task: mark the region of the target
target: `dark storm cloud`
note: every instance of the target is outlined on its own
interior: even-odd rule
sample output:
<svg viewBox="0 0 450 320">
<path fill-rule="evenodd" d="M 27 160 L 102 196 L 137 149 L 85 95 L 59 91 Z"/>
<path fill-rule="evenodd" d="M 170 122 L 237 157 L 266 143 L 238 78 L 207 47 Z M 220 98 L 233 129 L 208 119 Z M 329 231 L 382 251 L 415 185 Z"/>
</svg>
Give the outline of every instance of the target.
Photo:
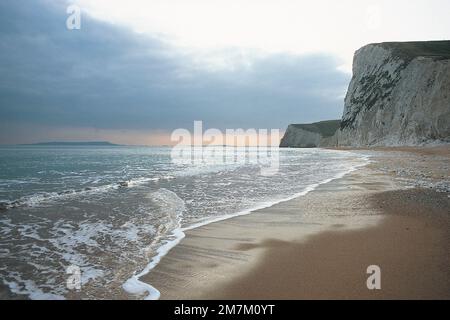
<svg viewBox="0 0 450 320">
<path fill-rule="evenodd" d="M 110 129 L 169 129 L 192 126 L 193 120 L 204 120 L 209 127 L 228 128 L 242 127 L 283 128 L 289 123 L 321 120 L 341 117 L 342 104 L 337 97 L 345 92 L 348 76 L 336 70 L 337 61 L 326 55 L 299 56 L 284 54 L 271 55 L 252 59 L 252 65 L 231 70 L 208 71 L 193 63 L 192 57 L 174 49 L 157 39 L 137 34 L 123 28 L 94 20 L 83 14 L 81 30 L 69 31 L 65 28 L 66 6 L 61 2 L 10 0 L 1 0 L 0 8 L 0 123 L 26 123 L 49 126 L 92 127 Z"/>
</svg>

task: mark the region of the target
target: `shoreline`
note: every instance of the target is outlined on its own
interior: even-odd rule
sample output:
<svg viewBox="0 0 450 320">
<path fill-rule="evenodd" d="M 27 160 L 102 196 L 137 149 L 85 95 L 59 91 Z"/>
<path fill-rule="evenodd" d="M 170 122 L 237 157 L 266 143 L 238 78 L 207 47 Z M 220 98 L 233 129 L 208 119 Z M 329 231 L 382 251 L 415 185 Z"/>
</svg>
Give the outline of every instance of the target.
<svg viewBox="0 0 450 320">
<path fill-rule="evenodd" d="M 290 241 L 266 240 L 253 246 L 242 246 L 240 250 L 253 250 L 259 247 L 265 248 L 259 262 L 252 269 L 233 278 L 217 292 L 210 292 L 202 296 L 217 299 L 328 299 L 332 300 L 339 299 L 438 299 L 450 299 L 449 243 L 448 220 L 441 217 L 419 217 L 417 212 L 408 216 L 398 215 L 398 208 L 394 209 L 388 207 L 392 205 L 396 207 L 393 197 L 407 198 L 408 192 L 389 191 L 381 197 L 375 197 L 372 201 L 380 201 L 383 196 L 388 204 L 383 210 L 391 211 L 378 224 L 357 230 L 329 230 L 312 235 L 305 241 Z M 366 283 L 368 278 L 367 269 L 374 265 L 381 268 L 381 290 L 368 290 Z M 415 195 L 428 196 L 421 191 L 414 190 Z M 420 210 L 419 214 L 426 214 L 425 210 Z M 443 230 L 442 222 L 448 230 Z"/>
<path fill-rule="evenodd" d="M 389 252 L 387 244 L 381 241 L 385 237 L 389 238 L 398 232 L 401 225 L 417 220 L 413 228 L 432 224 L 439 230 L 448 223 L 448 215 L 443 217 L 440 224 L 433 224 L 433 217 L 404 217 L 402 209 L 394 215 L 381 208 L 374 208 L 377 200 L 368 201 L 369 196 L 376 198 L 390 192 L 393 197 L 397 191 L 402 189 L 405 193 L 395 195 L 408 199 L 413 195 L 408 192 L 418 192 L 412 199 L 413 203 L 425 194 L 433 199 L 436 195 L 433 190 L 431 194 L 419 189 L 407 189 L 385 172 L 381 172 L 379 166 L 388 160 L 378 159 L 376 165 L 371 164 L 341 178 L 320 186 L 303 197 L 290 200 L 267 208 L 254 211 L 250 215 L 235 217 L 186 231 L 186 237 L 164 257 L 158 265 L 149 273 L 141 277 L 141 281 L 152 285 L 161 292 L 161 299 L 231 299 L 322 298 L 414 298 L 421 295 L 411 295 L 411 285 L 407 286 L 403 276 L 402 285 L 397 287 L 406 289 L 400 292 L 387 291 L 384 295 L 366 295 L 367 288 L 361 288 L 356 296 L 349 294 L 355 288 L 343 288 L 344 295 L 324 295 L 325 290 L 321 281 L 328 278 L 324 276 L 306 278 L 315 279 L 315 284 L 308 288 L 321 288 L 322 296 L 309 290 L 310 295 L 303 295 L 292 289 L 288 295 L 283 295 L 283 290 L 270 288 L 270 284 L 276 287 L 277 281 L 271 284 L 270 279 L 281 281 L 280 274 L 286 274 L 286 266 L 298 266 L 305 270 L 316 270 L 320 265 L 312 263 L 308 265 L 303 261 L 287 261 L 277 268 L 269 263 L 275 255 L 280 262 L 288 258 L 292 260 L 297 250 L 305 251 L 308 242 L 323 248 L 310 251 L 311 254 L 327 250 L 325 243 L 346 243 L 343 249 L 352 251 L 356 258 L 329 265 L 335 270 L 340 265 L 362 260 L 363 254 L 361 247 L 350 248 L 348 237 L 355 239 L 367 236 L 375 243 L 384 243 L 384 251 Z M 441 277 L 433 271 L 433 278 L 439 278 L 439 283 L 434 284 L 439 288 L 444 285 L 449 287 L 450 275 L 444 272 Z M 289 283 L 301 279 L 305 283 L 306 274 L 302 277 L 294 273 L 285 284 L 286 289 Z M 250 288 L 260 288 L 262 283 L 269 294 L 260 296 Z M 399 220 L 391 233 L 384 221 Z M 423 290 L 416 289 L 426 298 L 430 296 L 449 299 L 449 295 L 426 295 Z M 448 242 L 439 240 L 435 247 L 449 249 Z M 449 263 L 448 255 L 439 251 L 438 257 L 442 258 L 441 263 Z M 350 204 L 350 211 L 334 205 L 342 202 Z M 298 214 L 299 208 L 305 208 L 310 213 L 305 217 Z M 403 249 L 412 248 L 413 238 L 404 243 Z M 437 198 L 444 196 L 444 210 L 448 208 L 448 197 L 441 193 Z M 422 254 L 429 252 L 431 247 L 423 246 Z M 375 235 L 381 231 L 383 237 L 377 240 Z M 387 277 L 392 284 L 400 281 Z M 429 233 L 421 243 L 434 235 Z M 342 279 L 349 278 L 348 274 L 337 277 Z M 320 204 L 325 196 L 328 204 Z M 411 251 L 403 260 L 414 255 Z M 392 204 L 398 204 L 399 200 L 391 200 Z M 443 232 L 443 238 L 447 237 L 448 233 Z M 284 257 L 277 252 L 286 252 Z M 358 236 L 351 232 L 361 232 Z M 393 263 L 392 257 L 386 261 Z M 361 276 L 366 277 L 364 269 Z M 349 266 L 345 270 L 353 270 Z M 374 254 L 376 250 L 368 251 Z M 390 150 L 382 153 L 389 154 Z"/>
<path fill-rule="evenodd" d="M 159 290 L 150 283 L 141 280 L 155 269 L 164 257 L 169 254 L 171 250 L 177 246 L 186 236 L 186 232 L 207 226 L 211 224 L 218 223 L 228 220 L 252 214 L 261 210 L 267 209 L 272 207 L 295 199 L 306 195 L 311 192 L 312 192 L 322 185 L 329 183 L 335 180 L 341 179 L 362 167 L 369 165 L 371 161 L 369 156 L 359 155 L 360 159 L 365 162 L 354 166 L 344 172 L 340 173 L 333 177 L 314 184 L 307 187 L 301 192 L 293 195 L 284 199 L 269 202 L 265 202 L 254 208 L 243 210 L 234 214 L 230 214 L 202 222 L 186 227 L 180 227 L 174 230 L 170 236 L 174 238 L 158 248 L 156 257 L 155 255 L 143 270 L 129 278 L 122 286 L 127 293 L 137 295 L 143 295 L 147 294 L 144 299 L 147 300 L 159 300 L 161 296 Z M 339 150 L 344 151 L 351 152 L 346 150 Z"/>
<path fill-rule="evenodd" d="M 365 158 L 367 163 L 355 166 L 343 173 L 308 187 L 302 193 L 271 203 L 264 203 L 260 207 L 186 227 L 179 227 L 174 232 L 175 240 L 165 244 L 142 272 L 131 277 L 131 286 L 115 297 L 121 299 L 141 299 L 150 293 L 146 298 L 161 299 L 211 300 L 220 299 L 262 299 L 266 300 L 289 299 L 450 299 L 450 180 L 450 145 L 446 146 L 415 148 L 341 149 Z M 365 286 L 367 277 L 365 268 L 374 261 L 382 266 L 383 292 L 368 292 Z M 30 299 L 24 296 L 11 293 L 3 284 L 0 293 L 3 299 Z M 75 295 L 66 299 L 78 299 Z M 421 283 L 414 285 L 415 278 Z M 120 286 L 125 289 L 126 282 Z"/>
</svg>

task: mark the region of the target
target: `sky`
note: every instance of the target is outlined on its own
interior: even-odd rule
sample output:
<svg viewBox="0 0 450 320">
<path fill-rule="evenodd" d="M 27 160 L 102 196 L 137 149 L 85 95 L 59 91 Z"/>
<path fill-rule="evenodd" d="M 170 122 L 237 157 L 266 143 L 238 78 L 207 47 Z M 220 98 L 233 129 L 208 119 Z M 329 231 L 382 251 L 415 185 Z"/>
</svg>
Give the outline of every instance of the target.
<svg viewBox="0 0 450 320">
<path fill-rule="evenodd" d="M 0 5 L 0 144 L 27 143 L 47 141 L 85 141 L 102 140 L 130 144 L 170 144 L 170 133 L 177 128 L 192 130 L 194 120 L 202 120 L 205 128 L 232 129 L 285 129 L 289 123 L 305 123 L 340 118 L 343 110 L 343 101 L 351 75 L 353 52 L 365 44 L 376 42 L 450 39 L 450 0 L 381 1 L 371 0 L 310 1 L 278 0 L 76 0 L 1 0 Z M 81 7 L 81 29 L 67 30 L 67 7 L 72 4 Z"/>
</svg>

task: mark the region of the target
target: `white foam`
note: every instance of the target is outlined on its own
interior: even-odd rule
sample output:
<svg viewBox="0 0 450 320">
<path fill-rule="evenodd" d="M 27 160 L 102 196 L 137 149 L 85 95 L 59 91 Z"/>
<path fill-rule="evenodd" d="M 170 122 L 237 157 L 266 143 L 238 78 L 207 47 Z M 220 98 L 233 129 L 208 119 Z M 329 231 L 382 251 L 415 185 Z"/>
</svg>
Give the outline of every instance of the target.
<svg viewBox="0 0 450 320">
<path fill-rule="evenodd" d="M 203 222 L 197 223 L 188 227 L 183 228 L 182 231 L 187 231 L 213 223 L 223 221 L 232 218 L 240 216 L 247 215 L 255 211 L 265 209 L 281 203 L 286 202 L 305 195 L 314 190 L 319 186 L 341 178 L 350 173 L 356 170 L 361 167 L 365 166 L 370 163 L 369 157 L 363 155 L 361 159 L 365 161 L 363 164 L 355 165 L 346 171 L 338 174 L 333 177 L 314 184 L 308 186 L 301 192 L 295 194 L 289 197 L 274 201 L 270 201 L 264 202 L 257 206 L 236 213 L 225 215 L 220 217 L 207 220 Z"/>
<path fill-rule="evenodd" d="M 80 189 L 74 189 L 57 192 L 42 192 L 30 195 L 23 196 L 17 200 L 9 201 L 0 201 L 0 203 L 4 204 L 7 209 L 10 209 L 25 206 L 30 207 L 34 207 L 57 200 L 66 199 L 70 199 L 82 196 L 104 193 L 122 188 L 122 184 L 129 188 L 140 186 L 151 181 L 158 181 L 162 178 L 157 177 L 149 178 L 143 177 L 115 183 L 103 185 L 101 186 L 87 187 Z"/>
<path fill-rule="evenodd" d="M 75 224 L 71 221 L 63 219 L 51 223 L 52 227 L 39 223 L 23 223 L 16 225 L 9 219 L 0 220 L 1 234 L 10 235 L 13 230 L 18 234 L 17 239 L 28 239 L 33 241 L 16 246 L 16 250 L 19 246 L 32 259 L 25 261 L 20 257 L 24 255 L 19 253 L 14 257 L 43 273 L 36 283 L 29 279 L 30 275 L 25 276 L 13 271 L 9 273 L 8 269 L 3 269 L 2 279 L 5 284 L 9 286 L 12 292 L 17 294 L 26 295 L 31 299 L 59 299 L 67 293 L 65 282 L 61 280 L 61 274 L 57 273 L 54 267 L 54 263 L 65 266 L 76 265 L 80 267 L 82 272 L 81 284 L 84 285 L 97 278 L 110 276 L 111 271 L 95 258 L 91 259 L 90 253 L 100 249 L 102 245 L 98 240 L 106 238 L 116 245 L 120 252 L 127 252 L 123 251 L 129 243 L 139 243 L 139 234 L 151 235 L 155 233 L 155 227 L 139 221 L 128 221 L 119 228 L 115 227 L 112 223 L 105 221 L 91 221 L 87 219 Z M 0 249 L 0 257 L 5 257 L 10 254 L 9 249 Z M 142 257 L 145 253 L 145 246 L 138 246 Z M 42 229 L 47 230 L 49 234 L 46 238 L 40 233 Z M 123 259 L 129 259 L 126 255 Z"/>
<path fill-rule="evenodd" d="M 44 292 L 39 288 L 37 286 L 33 281 L 29 280 L 22 280 L 17 272 L 12 272 L 8 275 L 16 281 L 11 281 L 3 280 L 4 284 L 7 285 L 12 293 L 22 295 L 27 295 L 30 299 L 35 300 L 65 300 L 65 297 L 61 294 L 48 293 Z M 22 282 L 22 285 L 18 284 Z"/>
<path fill-rule="evenodd" d="M 157 249 L 156 254 L 152 259 L 145 269 L 138 274 L 134 275 L 123 284 L 124 290 L 132 294 L 137 294 L 142 295 L 148 293 L 144 300 L 158 300 L 160 297 L 160 292 L 155 288 L 149 284 L 146 283 L 139 280 L 141 277 L 147 274 L 158 265 L 162 258 L 185 237 L 185 233 L 180 228 L 173 231 L 171 235 L 175 239 L 167 241 L 161 246 Z"/>
<path fill-rule="evenodd" d="M 83 285 L 97 277 L 108 277 L 108 269 L 104 268 L 95 261 L 86 260 L 90 257 L 78 251 L 77 247 L 81 245 L 94 248 L 101 246 L 97 241 L 99 235 L 110 236 L 115 244 L 122 244 L 128 242 L 136 242 L 139 234 L 157 233 L 153 226 L 140 221 L 131 221 L 124 224 L 118 229 L 107 221 L 95 221 L 85 220 L 75 226 L 64 220 L 57 221 L 49 231 L 51 235 L 49 239 L 40 238 L 46 233 L 39 232 L 42 225 L 36 223 L 31 226 L 23 224 L 19 226 L 13 225 L 10 220 L 4 219 L 0 234 L 10 233 L 12 227 L 17 228 L 22 237 L 39 240 L 33 243 L 33 249 L 30 253 L 32 258 L 34 254 L 41 256 L 45 255 L 52 259 L 78 265 L 82 268 L 82 279 Z M 184 209 L 184 202 L 172 191 L 163 188 L 150 194 L 150 198 L 166 212 L 167 216 L 162 221 L 162 228 L 150 248 L 146 245 L 141 246 L 143 255 L 148 248 L 150 252 L 156 252 L 144 269 L 127 280 L 122 286 L 129 294 L 145 295 L 145 299 L 151 300 L 160 299 L 160 292 L 149 284 L 140 281 L 141 277 L 147 274 L 157 266 L 163 257 L 185 237 L 185 231 L 193 229 L 212 223 L 252 213 L 256 210 L 265 208 L 306 194 L 320 185 L 341 177 L 365 164 L 355 165 L 351 168 L 342 172 L 334 177 L 306 187 L 301 192 L 284 199 L 275 201 L 267 201 L 251 208 L 235 213 L 206 220 L 183 228 L 181 224 Z M 4 280 L 14 293 L 21 294 L 26 294 L 33 299 L 63 299 L 66 292 L 57 284 L 49 282 L 38 285 L 30 280 L 13 277 L 8 273 L 8 283 Z M 157 178 L 142 178 L 127 183 L 131 187 Z M 45 246 L 39 247 L 41 241 L 49 242 L 56 250 L 49 251 Z M 123 251 L 126 245 L 119 245 L 119 249 Z M 0 255 L 5 255 L 7 251 L 0 251 Z M 56 285 L 50 288 L 47 284 Z M 45 291 L 52 288 L 51 293 Z M 348 166 L 346 161 L 343 166 Z M 48 280 L 53 281 L 56 277 Z M 155 245 L 159 246 L 154 250 Z M 101 269 L 105 269 L 104 273 Z"/>
<path fill-rule="evenodd" d="M 165 226 L 174 229 L 170 234 L 168 240 L 164 240 L 163 244 L 156 249 L 156 255 L 151 260 L 149 264 L 139 274 L 135 274 L 125 282 L 122 286 L 124 290 L 131 294 L 142 295 L 149 293 L 145 298 L 147 300 L 157 300 L 160 296 L 160 292 L 152 286 L 139 280 L 139 278 L 149 273 L 171 249 L 179 243 L 185 236 L 185 235 L 181 228 L 182 215 L 185 210 L 184 201 L 178 197 L 175 193 L 166 189 L 162 188 L 157 191 L 150 194 L 150 197 L 154 198 L 156 203 L 165 208 L 169 218 L 169 225 Z"/>
<path fill-rule="evenodd" d="M 319 186 L 341 178 L 350 173 L 355 171 L 359 168 L 365 166 L 371 162 L 368 155 L 359 155 L 346 151 L 333 151 L 336 152 L 344 152 L 351 155 L 354 155 L 363 161 L 362 163 L 353 165 L 347 170 L 335 175 L 331 178 L 326 179 L 318 183 L 307 186 L 303 191 L 281 200 L 266 202 L 263 203 L 258 206 L 235 213 L 222 216 L 217 218 L 211 219 L 183 228 L 181 226 L 173 231 L 170 236 L 174 239 L 172 240 L 167 240 L 157 249 L 156 254 L 151 260 L 149 264 L 139 274 L 135 274 L 123 284 L 123 289 L 129 293 L 140 295 L 148 294 L 145 298 L 145 300 L 158 300 L 161 294 L 156 288 L 147 283 L 140 281 L 141 277 L 146 275 L 155 268 L 164 256 L 168 254 L 170 250 L 180 243 L 185 236 L 185 232 L 194 229 L 213 223 L 230 219 L 236 217 L 250 214 L 255 211 L 267 208 L 280 203 L 286 202 L 305 195 L 314 190 Z M 327 152 L 328 150 L 322 150 Z"/>
</svg>

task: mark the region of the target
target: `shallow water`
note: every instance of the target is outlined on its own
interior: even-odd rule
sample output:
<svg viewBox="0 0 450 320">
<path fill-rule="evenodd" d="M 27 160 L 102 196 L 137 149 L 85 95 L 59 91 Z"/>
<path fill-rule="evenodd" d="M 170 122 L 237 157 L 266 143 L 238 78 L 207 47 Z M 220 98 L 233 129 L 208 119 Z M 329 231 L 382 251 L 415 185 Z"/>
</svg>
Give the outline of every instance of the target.
<svg viewBox="0 0 450 320">
<path fill-rule="evenodd" d="M 35 299 L 78 298 L 119 298 L 127 295 L 122 286 L 130 277 L 146 268 L 162 246 L 174 241 L 174 231 L 230 216 L 286 199 L 301 193 L 317 184 L 345 173 L 366 161 L 363 156 L 348 152 L 314 149 L 280 149 L 279 154 L 279 169 L 271 175 L 261 174 L 261 164 L 238 161 L 227 164 L 210 161 L 198 165 L 172 162 L 171 148 L 127 147 L 63 147 L 23 146 L 0 148 L 0 248 L 0 279 L 15 293 Z M 73 265 L 81 268 L 82 291 L 72 291 L 67 288 L 67 267 Z M 236 159 L 244 158 L 258 149 L 237 148 Z"/>
</svg>

